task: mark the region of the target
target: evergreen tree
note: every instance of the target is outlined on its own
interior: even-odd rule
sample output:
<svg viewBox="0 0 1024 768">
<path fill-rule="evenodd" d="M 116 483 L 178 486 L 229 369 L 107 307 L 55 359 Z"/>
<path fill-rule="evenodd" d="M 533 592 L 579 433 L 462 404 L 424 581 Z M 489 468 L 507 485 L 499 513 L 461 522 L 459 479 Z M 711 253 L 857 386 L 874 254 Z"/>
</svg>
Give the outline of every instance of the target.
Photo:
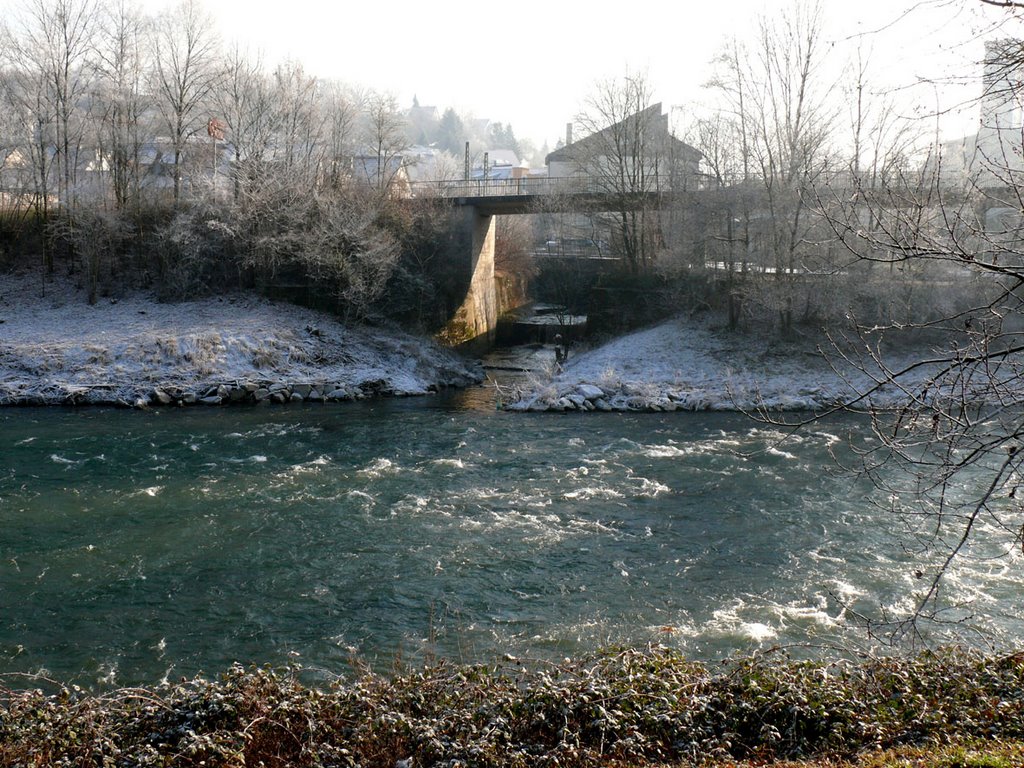
<svg viewBox="0 0 1024 768">
<path fill-rule="evenodd" d="M 504 149 L 513 151 L 519 158 L 522 154 L 521 148 L 510 123 L 508 124 L 498 122 L 491 125 L 489 132 L 489 140 L 490 148 L 495 149 Z"/>
<path fill-rule="evenodd" d="M 452 107 L 445 109 L 439 124 L 437 143 L 438 148 L 448 152 L 457 157 L 462 157 L 466 136 L 466 130 L 462 120 Z"/>
</svg>

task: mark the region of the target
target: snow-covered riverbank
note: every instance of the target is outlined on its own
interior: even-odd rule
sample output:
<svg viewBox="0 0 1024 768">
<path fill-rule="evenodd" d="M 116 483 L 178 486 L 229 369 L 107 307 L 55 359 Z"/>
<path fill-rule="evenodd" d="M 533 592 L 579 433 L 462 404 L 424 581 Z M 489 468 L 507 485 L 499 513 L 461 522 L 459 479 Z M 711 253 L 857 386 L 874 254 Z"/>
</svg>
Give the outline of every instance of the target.
<svg viewBox="0 0 1024 768">
<path fill-rule="evenodd" d="M 134 405 L 150 402 L 218 403 L 236 400 L 354 399 L 374 394 L 414 395 L 449 386 L 463 386 L 480 380 L 481 374 L 474 365 L 428 340 L 411 336 L 398 330 L 348 326 L 315 311 L 244 295 L 165 304 L 139 294 L 87 305 L 84 293 L 67 280 L 44 284 L 38 276 L 0 275 L 0 404 L 108 403 Z"/>
<path fill-rule="evenodd" d="M 466 386 L 482 379 L 478 366 L 429 341 L 389 328 L 347 326 L 326 314 L 246 294 L 177 303 L 162 303 L 140 293 L 101 301 L 92 307 L 68 279 L 43 283 L 38 276 L 0 275 L 0 404 L 106 403 L 123 405 L 360 399 L 371 395 L 419 395 L 448 386 Z M 563 370 L 535 376 L 530 385 L 502 394 L 504 408 L 521 411 L 734 410 L 738 409 L 817 410 L 852 401 L 873 384 L 879 370 L 860 371 L 834 355 L 827 361 L 813 341 L 782 343 L 770 335 L 725 332 L 721 317 L 680 317 L 587 351 L 573 352 Z M 907 392 L 891 385 L 872 395 L 872 404 L 884 407 L 907 401 Z M 904 380 L 906 387 L 922 387 L 930 371 L 922 367 Z M 886 360 L 897 370 L 914 357 L 906 352 Z"/>
<path fill-rule="evenodd" d="M 513 394 L 505 405 L 508 410 L 530 411 L 571 410 L 605 411 L 744 410 L 818 410 L 841 403 L 849 403 L 874 384 L 879 368 L 858 370 L 834 354 L 827 360 L 812 341 L 781 343 L 771 337 L 748 333 L 727 333 L 720 317 L 679 317 L 649 329 L 627 335 L 591 350 L 571 355 L 563 369 L 549 377 L 538 377 L 531 387 Z M 871 404 L 886 408 L 908 399 L 905 390 L 891 385 L 872 395 Z M 930 371 L 922 368 L 903 379 L 904 386 L 922 385 Z M 889 367 L 898 369 L 911 361 L 908 353 L 887 359 Z"/>
</svg>

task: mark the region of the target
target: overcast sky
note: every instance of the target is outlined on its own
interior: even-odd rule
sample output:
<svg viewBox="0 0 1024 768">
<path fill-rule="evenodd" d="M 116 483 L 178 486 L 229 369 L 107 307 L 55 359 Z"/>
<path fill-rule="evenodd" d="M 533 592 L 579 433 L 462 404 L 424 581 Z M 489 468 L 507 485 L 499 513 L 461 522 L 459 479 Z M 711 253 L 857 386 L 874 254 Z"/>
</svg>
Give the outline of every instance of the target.
<svg viewBox="0 0 1024 768">
<path fill-rule="evenodd" d="M 709 0 L 669 3 L 662 0 L 520 0 L 504 3 L 459 0 L 370 2 L 290 0 L 204 0 L 226 42 L 238 41 L 263 53 L 270 64 L 289 56 L 302 62 L 308 72 L 394 93 L 402 105 L 411 104 L 414 94 L 422 105 L 455 106 L 459 111 L 512 124 L 518 137 L 554 144 L 598 80 L 638 71 L 647 73 L 657 99 L 680 114 L 702 96 L 701 85 L 709 78 L 709 62 L 728 36 L 748 37 L 758 14 L 776 14 L 792 0 Z M 940 80 L 952 74 L 970 75 L 981 56 L 982 42 L 1007 14 L 972 0 L 823 0 L 827 43 L 839 52 L 861 38 L 871 48 L 874 67 L 890 85 L 907 85 L 922 78 Z M 155 11 L 172 4 L 169 0 L 142 0 L 146 10 Z M 934 103 L 935 88 L 915 90 L 914 98 Z M 966 93 L 943 90 L 947 106 Z M 1003 34 L 1021 34 L 1018 25 L 1003 25 Z M 20 0 L 0 0 L 1 12 Z"/>
</svg>

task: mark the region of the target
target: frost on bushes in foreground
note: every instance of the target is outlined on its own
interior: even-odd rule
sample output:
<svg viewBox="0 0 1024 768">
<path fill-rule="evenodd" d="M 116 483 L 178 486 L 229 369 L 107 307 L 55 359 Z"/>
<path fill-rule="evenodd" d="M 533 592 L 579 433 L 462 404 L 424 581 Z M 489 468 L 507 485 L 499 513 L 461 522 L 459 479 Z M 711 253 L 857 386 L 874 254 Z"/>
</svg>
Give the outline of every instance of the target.
<svg viewBox="0 0 1024 768">
<path fill-rule="evenodd" d="M 119 689 L 98 696 L 56 683 L 54 691 L 0 689 L 0 763 L 14 765 L 74 765 L 193 766 L 280 765 L 391 766 L 410 759 L 413 765 L 592 768 L 611 765 L 650 766 L 752 760 L 759 764 L 800 757 L 838 758 L 903 744 L 945 744 L 976 739 L 994 748 L 1000 741 L 1024 737 L 1024 667 L 1020 654 L 989 656 L 954 648 L 905 657 L 795 662 L 779 650 L 710 666 L 689 661 L 673 650 L 654 645 L 643 649 L 616 649 L 560 663 L 536 664 L 509 658 L 502 664 L 466 666 L 442 662 L 381 677 L 362 667 L 318 690 L 300 682 L 301 670 L 244 669 L 236 665 L 217 680 L 192 679 L 153 688 Z"/>
</svg>

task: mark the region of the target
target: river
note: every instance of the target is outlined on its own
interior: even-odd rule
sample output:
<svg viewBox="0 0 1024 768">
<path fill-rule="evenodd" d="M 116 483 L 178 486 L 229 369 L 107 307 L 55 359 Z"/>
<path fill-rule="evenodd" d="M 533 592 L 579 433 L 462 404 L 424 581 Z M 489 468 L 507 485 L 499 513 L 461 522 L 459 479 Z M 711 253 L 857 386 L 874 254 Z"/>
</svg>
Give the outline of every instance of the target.
<svg viewBox="0 0 1024 768">
<path fill-rule="evenodd" d="M 439 657 L 476 662 L 502 656 L 557 658 L 607 645 L 665 643 L 705 660 L 776 644 L 795 644 L 812 654 L 868 644 L 850 609 L 872 614 L 909 605 L 917 561 L 900 546 L 898 527 L 872 500 L 868 486 L 833 473 L 829 447 L 842 451 L 846 439 L 868 440 L 865 422 L 852 417 L 833 419 L 779 443 L 781 433 L 736 414 L 511 414 L 495 410 L 489 395 L 478 390 L 453 395 L 320 406 L 133 411 L 106 409 L 10 409 L 0 412 L 0 673 L 43 672 L 58 679 L 120 684 L 153 683 L 168 676 L 218 673 L 232 663 L 299 663 L 315 673 L 343 672 L 353 655 L 379 665 Z M 976 625 L 997 636 L 1017 638 L 1024 627 L 1015 606 L 1023 583 L 1016 563 L 1005 560 L 968 567 L 954 583 L 980 610 Z"/>
</svg>

